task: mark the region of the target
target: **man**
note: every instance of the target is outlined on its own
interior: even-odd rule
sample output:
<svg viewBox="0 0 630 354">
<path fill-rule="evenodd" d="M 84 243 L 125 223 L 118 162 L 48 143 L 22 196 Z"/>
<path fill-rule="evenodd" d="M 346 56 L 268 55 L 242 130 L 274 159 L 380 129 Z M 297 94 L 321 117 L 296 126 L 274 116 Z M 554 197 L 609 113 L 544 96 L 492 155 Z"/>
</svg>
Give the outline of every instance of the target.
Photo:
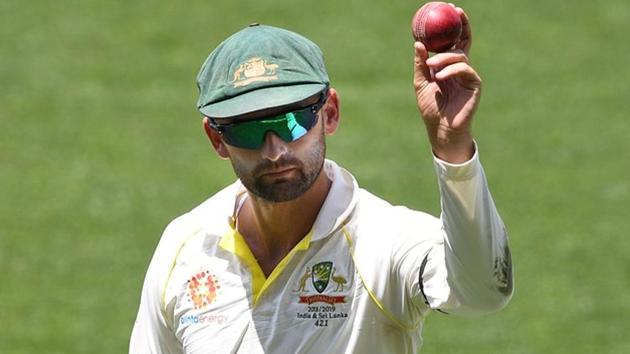
<svg viewBox="0 0 630 354">
<path fill-rule="evenodd" d="M 466 59 L 470 44 L 470 30 L 465 13 L 458 9 L 466 26 L 462 39 L 455 50 L 429 57 L 421 43 L 415 43 L 415 85 L 417 100 L 434 153 L 441 195 L 442 211 L 441 219 L 402 207 L 393 206 L 362 189 L 348 172 L 325 157 L 325 136 L 334 133 L 340 121 L 338 92 L 330 86 L 319 47 L 304 37 L 282 29 L 254 24 L 228 38 L 211 53 L 198 74 L 199 102 L 205 132 L 219 156 L 230 161 L 239 180 L 168 225 L 156 250 L 145 279 L 139 311 L 131 339 L 130 353 L 393 353 L 418 352 L 423 321 L 432 310 L 450 313 L 477 313 L 497 310 L 506 304 L 512 293 L 511 261 L 504 227 L 490 196 L 470 130 L 471 119 L 479 101 L 481 81 Z"/>
</svg>

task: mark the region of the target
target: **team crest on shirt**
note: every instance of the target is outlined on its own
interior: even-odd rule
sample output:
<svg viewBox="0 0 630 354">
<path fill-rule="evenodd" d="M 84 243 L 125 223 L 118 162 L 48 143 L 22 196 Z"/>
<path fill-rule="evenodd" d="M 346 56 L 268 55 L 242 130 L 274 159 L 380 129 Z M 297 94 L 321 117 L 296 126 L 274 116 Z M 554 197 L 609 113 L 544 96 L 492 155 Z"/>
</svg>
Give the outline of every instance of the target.
<svg viewBox="0 0 630 354">
<path fill-rule="evenodd" d="M 307 321 L 312 321 L 313 325 L 317 327 L 326 327 L 337 322 L 348 318 L 348 309 L 347 296 L 349 291 L 352 291 L 346 276 L 339 272 L 332 261 L 324 261 L 305 268 L 304 273 L 299 277 L 297 293 L 299 293 L 298 304 L 303 307 L 296 313 L 296 317 L 300 320 Z"/>
<path fill-rule="evenodd" d="M 205 270 L 191 276 L 187 281 L 187 298 L 190 303 L 192 303 L 195 309 L 202 309 L 211 304 L 215 301 L 220 285 L 216 275 L 207 270 Z"/>
<path fill-rule="evenodd" d="M 299 303 L 306 303 L 311 304 L 317 302 L 322 302 L 331 304 L 347 302 L 345 296 L 332 295 L 322 294 L 328 289 L 328 293 L 343 292 L 348 282 L 345 276 L 338 273 L 332 261 L 325 261 L 316 264 L 309 268 L 305 268 L 305 273 L 300 277 L 299 284 L 297 291 L 301 293 L 299 299 Z M 311 286 L 318 294 L 308 295 L 311 290 Z"/>
<path fill-rule="evenodd" d="M 331 273 L 333 263 L 329 261 L 325 262 L 321 262 L 317 264 L 312 267 L 312 283 L 315 289 L 320 293 L 324 291 L 328 285 L 329 280 Z"/>
</svg>

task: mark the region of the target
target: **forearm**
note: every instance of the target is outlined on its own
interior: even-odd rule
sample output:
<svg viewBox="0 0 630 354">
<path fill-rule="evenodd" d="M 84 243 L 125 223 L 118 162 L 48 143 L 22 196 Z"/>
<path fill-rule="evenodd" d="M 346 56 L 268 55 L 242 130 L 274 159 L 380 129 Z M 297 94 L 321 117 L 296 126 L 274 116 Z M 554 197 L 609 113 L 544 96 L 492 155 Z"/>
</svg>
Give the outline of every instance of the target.
<svg viewBox="0 0 630 354">
<path fill-rule="evenodd" d="M 465 308 L 466 302 L 482 311 L 498 309 L 506 303 L 512 292 L 512 275 L 510 254 L 508 248 L 506 231 L 489 191 L 483 170 L 476 151 L 471 160 L 459 165 L 449 164 L 436 158 L 435 164 L 438 175 L 442 210 L 441 216 L 445 237 L 445 260 L 448 271 L 448 282 L 453 294 Z"/>
</svg>

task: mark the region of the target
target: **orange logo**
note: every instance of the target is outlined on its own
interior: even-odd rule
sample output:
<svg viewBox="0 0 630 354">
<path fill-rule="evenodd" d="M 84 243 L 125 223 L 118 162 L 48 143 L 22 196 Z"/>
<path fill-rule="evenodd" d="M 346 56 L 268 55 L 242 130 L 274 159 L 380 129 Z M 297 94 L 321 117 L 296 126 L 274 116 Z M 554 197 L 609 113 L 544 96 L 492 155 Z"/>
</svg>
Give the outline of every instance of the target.
<svg viewBox="0 0 630 354">
<path fill-rule="evenodd" d="M 188 300 L 193 303 L 195 309 L 201 309 L 213 303 L 217 295 L 217 291 L 220 287 L 215 275 L 210 273 L 209 271 L 204 271 L 194 275 L 187 281 L 188 295 Z"/>
</svg>

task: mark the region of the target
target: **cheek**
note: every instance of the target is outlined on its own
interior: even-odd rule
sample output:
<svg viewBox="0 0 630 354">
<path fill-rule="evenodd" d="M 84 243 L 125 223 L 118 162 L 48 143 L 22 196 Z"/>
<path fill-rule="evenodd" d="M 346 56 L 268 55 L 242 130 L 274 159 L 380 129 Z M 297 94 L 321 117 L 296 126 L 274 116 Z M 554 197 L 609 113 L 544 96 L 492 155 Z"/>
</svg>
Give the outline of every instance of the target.
<svg viewBox="0 0 630 354">
<path fill-rule="evenodd" d="M 319 144 L 324 143 L 324 138 L 326 134 L 326 129 L 321 116 L 317 122 L 315 126 L 308 131 L 308 133 L 297 141 L 292 143 L 294 150 L 304 151 L 317 148 Z"/>
<path fill-rule="evenodd" d="M 323 162 L 326 149 L 325 142 L 325 134 L 323 125 L 321 125 L 313 128 L 305 138 L 304 142 L 298 141 L 300 143 L 299 149 L 295 149 L 294 155 L 304 164 L 307 169 L 318 169 Z"/>
<path fill-rule="evenodd" d="M 251 170 L 256 164 L 260 160 L 253 155 L 251 151 L 234 147 L 228 145 L 224 145 L 226 150 L 227 156 L 231 163 L 235 172 L 244 173 Z"/>
<path fill-rule="evenodd" d="M 255 167 L 254 165 L 244 160 L 230 158 L 231 165 L 234 172 L 237 177 L 247 185 L 252 177 L 252 172 Z"/>
</svg>

